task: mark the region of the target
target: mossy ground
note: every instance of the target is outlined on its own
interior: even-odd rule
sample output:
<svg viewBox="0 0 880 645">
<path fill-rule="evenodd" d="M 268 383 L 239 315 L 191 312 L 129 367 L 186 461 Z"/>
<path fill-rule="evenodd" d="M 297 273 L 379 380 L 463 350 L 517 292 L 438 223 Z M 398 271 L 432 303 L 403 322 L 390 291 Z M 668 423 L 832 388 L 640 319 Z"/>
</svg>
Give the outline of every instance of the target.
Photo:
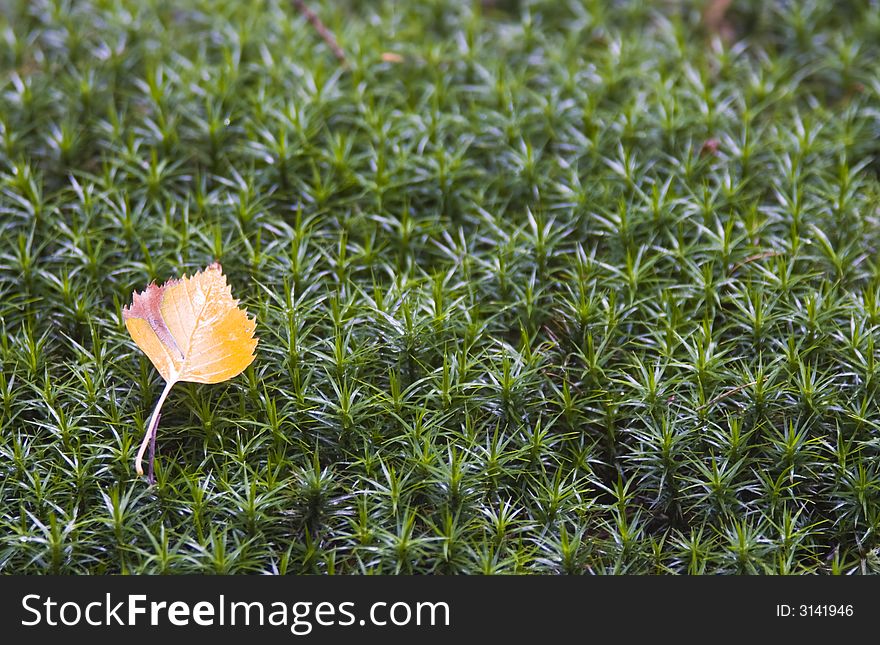
<svg viewBox="0 0 880 645">
<path fill-rule="evenodd" d="M 717 34 L 701 21 L 701 2 L 310 2 L 347 53 L 346 67 L 288 2 L 61 0 L 6 3 L 0 31 L 0 572 L 746 573 L 874 572 L 880 523 L 880 347 L 875 339 L 880 321 L 880 164 L 880 7 L 877 2 L 734 2 Z M 194 271 L 217 259 L 258 324 L 258 359 L 228 384 L 175 386 L 162 414 L 156 486 L 135 477 L 132 462 L 162 380 L 125 331 L 120 309 L 146 283 Z"/>
</svg>

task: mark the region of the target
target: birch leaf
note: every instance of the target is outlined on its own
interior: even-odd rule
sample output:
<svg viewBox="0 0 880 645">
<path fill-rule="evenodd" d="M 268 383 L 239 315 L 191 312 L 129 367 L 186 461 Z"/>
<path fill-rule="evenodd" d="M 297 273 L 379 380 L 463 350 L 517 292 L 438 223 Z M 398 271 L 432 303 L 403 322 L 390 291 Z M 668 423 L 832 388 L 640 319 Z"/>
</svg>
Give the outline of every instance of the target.
<svg viewBox="0 0 880 645">
<path fill-rule="evenodd" d="M 253 360 L 257 340 L 254 336 L 255 323 L 233 298 L 219 263 L 214 263 L 191 277 L 170 280 L 161 286 L 152 283 L 142 293 L 134 292 L 131 306 L 123 307 L 123 318 L 130 335 L 139 347 L 149 358 L 167 383 L 153 413 L 135 462 L 137 473 L 143 475 L 142 458 L 149 443 L 151 447 L 149 479 L 152 483 L 155 439 L 161 407 L 174 384 L 180 381 L 203 383 L 219 383 L 240 374 Z"/>
</svg>

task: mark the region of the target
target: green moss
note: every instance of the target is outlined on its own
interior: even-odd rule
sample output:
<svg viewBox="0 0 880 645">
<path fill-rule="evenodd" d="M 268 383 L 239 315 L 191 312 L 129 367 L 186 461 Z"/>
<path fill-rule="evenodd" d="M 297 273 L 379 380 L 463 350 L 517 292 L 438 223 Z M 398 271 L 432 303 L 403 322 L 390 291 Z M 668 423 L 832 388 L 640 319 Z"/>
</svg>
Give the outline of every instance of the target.
<svg viewBox="0 0 880 645">
<path fill-rule="evenodd" d="M 880 85 L 875 74 L 880 28 L 876 2 L 738 3 L 727 17 L 730 42 L 706 32 L 694 2 L 310 2 L 348 53 L 344 69 L 321 38 L 285 1 L 95 2 L 18 2 L 0 21 L 0 566 L 2 572 L 833 573 L 873 572 L 880 512 L 878 374 Z M 258 358 L 243 375 L 224 385 L 177 385 L 163 411 L 155 488 L 134 476 L 132 461 L 162 380 L 127 334 L 119 312 L 135 288 L 202 267 L 217 258 L 258 325 Z"/>
</svg>

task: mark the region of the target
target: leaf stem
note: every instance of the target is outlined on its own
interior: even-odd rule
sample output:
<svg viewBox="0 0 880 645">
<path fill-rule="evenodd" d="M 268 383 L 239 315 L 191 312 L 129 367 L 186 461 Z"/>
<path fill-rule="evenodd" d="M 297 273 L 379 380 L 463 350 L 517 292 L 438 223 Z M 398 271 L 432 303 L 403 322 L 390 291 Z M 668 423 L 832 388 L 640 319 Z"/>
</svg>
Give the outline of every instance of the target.
<svg viewBox="0 0 880 645">
<path fill-rule="evenodd" d="M 161 408 L 171 389 L 177 380 L 169 380 L 160 396 L 152 415 L 145 435 L 135 460 L 135 465 L 138 476 L 143 476 L 142 462 L 143 456 L 152 438 L 155 434 L 157 430 L 160 413 Z"/>
</svg>

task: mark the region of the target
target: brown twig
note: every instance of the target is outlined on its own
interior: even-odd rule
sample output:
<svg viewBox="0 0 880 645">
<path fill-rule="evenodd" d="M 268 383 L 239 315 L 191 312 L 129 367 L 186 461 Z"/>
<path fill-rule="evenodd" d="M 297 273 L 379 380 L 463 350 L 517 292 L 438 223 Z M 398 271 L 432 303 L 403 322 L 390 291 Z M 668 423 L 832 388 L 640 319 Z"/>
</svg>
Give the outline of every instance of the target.
<svg viewBox="0 0 880 645">
<path fill-rule="evenodd" d="M 732 267 L 729 274 L 732 275 L 739 269 L 749 263 L 768 258 L 783 255 L 783 253 L 779 251 L 766 251 L 748 257 L 743 260 Z"/>
<path fill-rule="evenodd" d="M 732 0 L 709 0 L 704 7 L 702 17 L 704 26 L 710 35 L 719 35 L 726 41 L 733 41 L 733 29 L 727 19 L 726 14 L 732 3 Z"/>
<path fill-rule="evenodd" d="M 155 478 L 154 469 L 156 449 L 156 443 L 157 431 L 154 430 L 151 437 L 149 449 L 148 478 L 149 485 L 155 484 Z M 155 424 L 157 428 L 161 417 L 162 416 L 157 412 Z"/>
<path fill-rule="evenodd" d="M 316 14 L 306 6 L 304 0 L 291 0 L 294 6 L 306 19 L 318 33 L 331 49 L 336 57 L 344 67 L 348 67 L 347 60 L 344 52 L 333 35 Z"/>
<path fill-rule="evenodd" d="M 739 392 L 749 387 L 755 386 L 757 384 L 757 380 L 755 380 L 733 388 L 724 392 L 696 409 L 702 410 L 707 408 L 724 399 L 734 395 Z"/>
</svg>

